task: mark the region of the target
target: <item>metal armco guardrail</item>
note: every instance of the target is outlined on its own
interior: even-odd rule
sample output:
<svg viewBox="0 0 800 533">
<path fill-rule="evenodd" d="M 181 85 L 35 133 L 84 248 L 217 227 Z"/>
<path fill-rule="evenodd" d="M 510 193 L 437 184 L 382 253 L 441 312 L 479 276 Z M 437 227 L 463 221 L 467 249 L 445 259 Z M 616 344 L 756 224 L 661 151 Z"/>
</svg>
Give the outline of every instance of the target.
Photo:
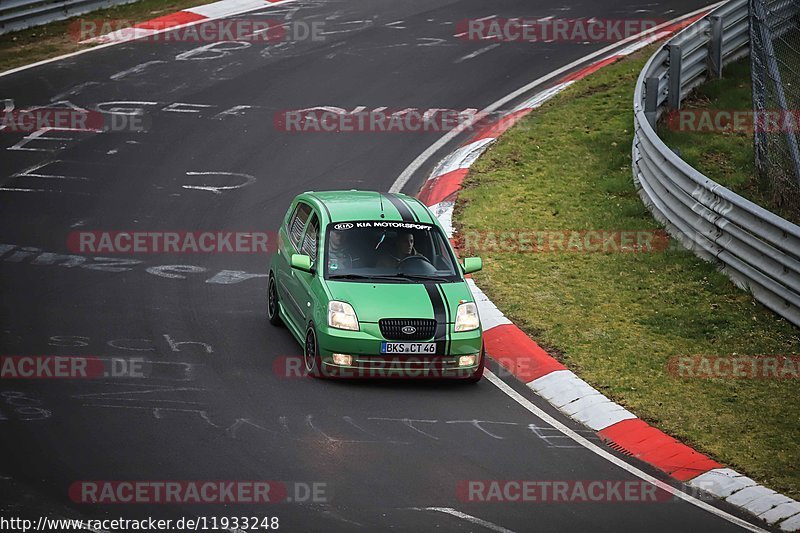
<svg viewBox="0 0 800 533">
<path fill-rule="evenodd" d="M 96 10 L 134 2 L 138 0 L 0 0 L 0 34 L 23 29 L 87 13 Z"/>
<path fill-rule="evenodd" d="M 743 198 L 705 176 L 685 162 L 658 137 L 654 128 L 663 111 L 679 109 L 682 101 L 693 88 L 710 78 L 720 76 L 724 65 L 749 54 L 748 0 L 732 0 L 695 23 L 667 42 L 646 64 L 637 81 L 634 99 L 633 177 L 641 197 L 656 219 L 664 224 L 671 235 L 702 258 L 714 262 L 739 286 L 751 292 L 755 299 L 796 325 L 800 325 L 800 227 Z M 790 8 L 800 12 L 800 2 Z"/>
</svg>

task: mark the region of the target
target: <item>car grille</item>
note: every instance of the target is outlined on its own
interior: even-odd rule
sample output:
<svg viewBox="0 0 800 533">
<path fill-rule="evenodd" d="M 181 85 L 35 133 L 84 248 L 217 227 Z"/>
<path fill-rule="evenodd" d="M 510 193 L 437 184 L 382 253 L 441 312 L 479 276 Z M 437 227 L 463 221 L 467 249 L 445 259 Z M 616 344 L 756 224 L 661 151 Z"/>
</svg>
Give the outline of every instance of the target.
<svg viewBox="0 0 800 533">
<path fill-rule="evenodd" d="M 434 336 L 436 328 L 436 320 L 432 319 L 396 319 L 383 319 L 379 320 L 379 325 L 381 333 L 385 339 L 389 340 L 408 341 L 429 340 Z M 417 330 L 413 333 L 403 333 L 402 329 L 407 326 L 411 326 Z"/>
</svg>

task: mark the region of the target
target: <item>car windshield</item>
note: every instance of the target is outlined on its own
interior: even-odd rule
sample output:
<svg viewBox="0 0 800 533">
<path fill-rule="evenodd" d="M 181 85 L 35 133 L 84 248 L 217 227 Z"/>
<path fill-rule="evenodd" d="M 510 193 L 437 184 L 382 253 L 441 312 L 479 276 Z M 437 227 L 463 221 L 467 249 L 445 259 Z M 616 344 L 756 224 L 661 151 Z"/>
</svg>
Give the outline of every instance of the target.
<svg viewBox="0 0 800 533">
<path fill-rule="evenodd" d="M 325 278 L 358 281 L 416 282 L 433 281 L 457 281 L 461 279 L 451 250 L 440 229 L 434 225 L 406 222 L 376 221 L 356 221 L 330 224 L 328 230 L 324 249 Z"/>
</svg>

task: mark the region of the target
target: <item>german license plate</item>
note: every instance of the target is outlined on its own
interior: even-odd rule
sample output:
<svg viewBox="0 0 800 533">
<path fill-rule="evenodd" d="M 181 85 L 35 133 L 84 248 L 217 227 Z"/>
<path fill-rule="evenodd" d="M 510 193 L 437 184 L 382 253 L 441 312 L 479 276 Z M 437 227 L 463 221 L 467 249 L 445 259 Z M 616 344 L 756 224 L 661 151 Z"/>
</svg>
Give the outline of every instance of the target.
<svg viewBox="0 0 800 533">
<path fill-rule="evenodd" d="M 390 354 L 436 354 L 436 343 L 419 343 L 397 342 L 387 342 L 383 341 L 381 347 L 381 353 Z"/>
</svg>

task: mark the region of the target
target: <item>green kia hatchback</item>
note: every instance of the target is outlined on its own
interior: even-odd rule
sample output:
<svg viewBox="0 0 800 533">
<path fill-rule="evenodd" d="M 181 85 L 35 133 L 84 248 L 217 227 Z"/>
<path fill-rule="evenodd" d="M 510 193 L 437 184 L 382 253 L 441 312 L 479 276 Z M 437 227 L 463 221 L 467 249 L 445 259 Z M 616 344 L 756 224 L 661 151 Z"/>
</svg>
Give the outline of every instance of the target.
<svg viewBox="0 0 800 533">
<path fill-rule="evenodd" d="M 455 378 L 476 382 L 482 377 L 485 366 L 481 325 L 476 304 L 463 275 L 482 269 L 480 258 L 468 258 L 460 263 L 436 218 L 423 203 L 406 195 L 353 190 L 303 193 L 294 199 L 280 227 L 276 252 L 272 257 L 268 281 L 268 316 L 272 325 L 284 324 L 302 345 L 306 370 L 316 377 L 432 377 Z"/>
</svg>

